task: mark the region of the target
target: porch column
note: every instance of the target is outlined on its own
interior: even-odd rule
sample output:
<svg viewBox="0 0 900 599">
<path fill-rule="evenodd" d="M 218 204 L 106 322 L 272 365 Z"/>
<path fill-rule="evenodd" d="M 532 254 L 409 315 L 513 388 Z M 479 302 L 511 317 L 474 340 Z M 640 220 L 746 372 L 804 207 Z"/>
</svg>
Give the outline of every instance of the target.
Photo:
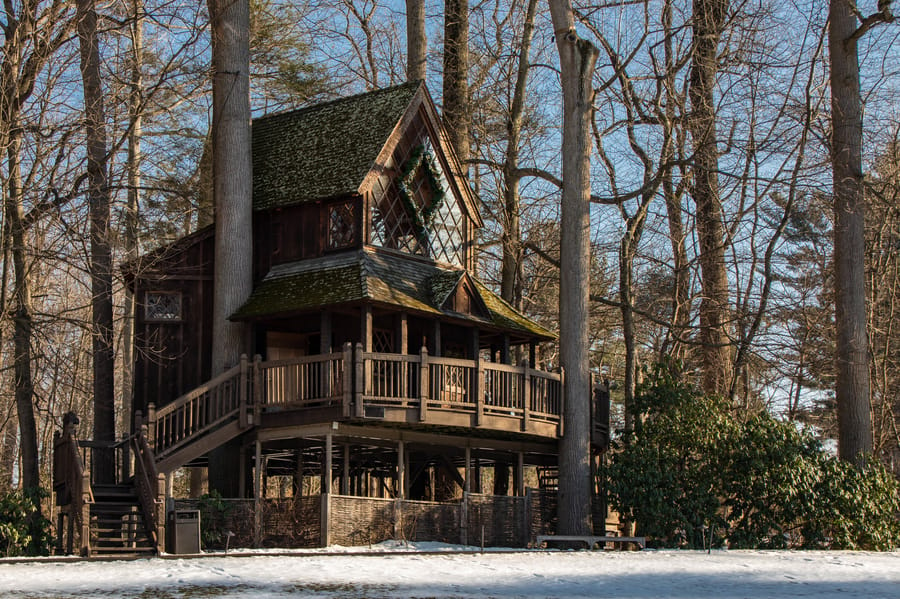
<svg viewBox="0 0 900 599">
<path fill-rule="evenodd" d="M 535 341 L 529 341 L 529 363 L 532 368 L 537 368 L 536 351 L 537 347 L 535 346 L 537 345 Z"/>
<path fill-rule="evenodd" d="M 437 320 L 434 321 L 433 344 L 434 346 L 432 352 L 431 350 L 431 355 L 435 357 L 440 357 L 442 354 L 441 323 Z"/>
<path fill-rule="evenodd" d="M 471 463 L 471 449 L 468 445 L 465 447 L 464 468 L 464 492 L 467 494 L 471 492 L 471 476 L 472 472 Z"/>
<path fill-rule="evenodd" d="M 500 359 L 500 363 L 508 365 L 511 363 L 510 360 L 511 353 L 510 348 L 510 338 L 508 334 L 504 334 L 502 337 L 501 354 Z"/>
<path fill-rule="evenodd" d="M 254 490 L 254 498 L 258 501 L 262 496 L 262 485 L 263 471 L 262 464 L 261 441 L 257 440 L 255 442 L 255 467 Z"/>
<path fill-rule="evenodd" d="M 363 346 L 363 352 L 372 352 L 372 346 L 373 322 L 372 308 L 369 304 L 361 307 L 360 330 L 360 340 Z"/>
<path fill-rule="evenodd" d="M 332 350 L 332 319 L 330 311 L 322 311 L 320 317 L 320 346 L 319 350 L 320 354 L 329 354 Z"/>
<path fill-rule="evenodd" d="M 524 496 L 524 452 L 518 452 L 517 457 L 515 488 L 515 496 Z"/>
<path fill-rule="evenodd" d="M 397 478 L 398 480 L 397 491 L 399 499 L 405 499 L 406 497 L 405 489 L 406 481 L 405 470 L 406 466 L 405 451 L 405 444 L 403 440 L 399 440 L 398 443 Z"/>
<path fill-rule="evenodd" d="M 343 470 L 341 484 L 341 493 L 345 495 L 350 495 L 350 455 L 351 449 L 349 443 L 344 445 L 343 460 Z"/>
<path fill-rule="evenodd" d="M 396 326 L 395 337 L 397 341 L 397 352 L 404 355 L 408 353 L 408 317 L 407 313 L 403 312 L 396 316 Z"/>
<path fill-rule="evenodd" d="M 328 432 L 325 436 L 325 451 L 323 473 L 323 479 L 322 488 L 324 493 L 329 494 L 331 493 L 332 479 L 332 461 L 333 439 L 332 433 Z"/>
</svg>

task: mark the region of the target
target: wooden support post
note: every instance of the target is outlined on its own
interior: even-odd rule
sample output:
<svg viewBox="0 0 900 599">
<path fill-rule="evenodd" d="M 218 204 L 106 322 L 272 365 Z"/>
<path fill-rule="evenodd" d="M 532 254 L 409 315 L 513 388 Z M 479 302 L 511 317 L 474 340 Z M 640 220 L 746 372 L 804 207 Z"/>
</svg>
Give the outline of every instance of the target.
<svg viewBox="0 0 900 599">
<path fill-rule="evenodd" d="M 397 352 L 405 357 L 408 353 L 408 318 L 406 313 L 402 312 L 396 316 L 396 325 L 395 338 L 398 344 Z M 399 396 L 404 398 L 408 397 L 409 377 L 409 362 L 403 361 L 399 365 L 400 370 L 399 377 Z"/>
<path fill-rule="evenodd" d="M 239 449 L 239 453 L 238 474 L 239 478 L 238 485 L 239 492 L 238 493 L 239 497 L 244 498 L 246 497 L 247 489 L 247 482 L 246 478 L 247 468 L 247 463 L 246 446 L 242 444 Z"/>
<path fill-rule="evenodd" d="M 502 342 L 500 350 L 500 363 L 508 365 L 511 364 L 511 359 L 510 338 L 508 334 L 504 334 L 502 337 Z"/>
<path fill-rule="evenodd" d="M 534 367 L 537 362 L 537 358 L 536 351 L 537 347 L 535 341 L 530 341 L 529 344 L 529 357 L 528 355 L 529 363 Z"/>
<path fill-rule="evenodd" d="M 468 493 L 464 492 L 461 504 L 460 505 L 460 545 L 468 545 L 468 508 L 469 498 Z"/>
<path fill-rule="evenodd" d="M 476 427 L 482 426 L 483 422 L 484 410 L 485 386 L 485 372 L 480 353 L 475 355 L 475 366 L 473 378 L 474 394 L 474 399 L 476 407 L 475 423 Z"/>
<path fill-rule="evenodd" d="M 464 486 L 463 490 L 465 494 L 471 493 L 471 476 L 472 472 L 471 463 L 471 449 L 468 445 L 465 447 L 464 464 Z"/>
<path fill-rule="evenodd" d="M 419 387 L 420 393 L 420 412 L 419 417 L 421 422 L 427 421 L 428 403 L 430 399 L 430 367 L 428 361 L 428 352 L 427 347 L 423 346 L 420 352 Z"/>
<path fill-rule="evenodd" d="M 343 467 L 340 492 L 345 495 L 350 495 L 350 460 L 351 448 L 349 443 L 344 445 L 343 450 Z"/>
<path fill-rule="evenodd" d="M 363 346 L 365 352 L 372 352 L 373 322 L 372 305 L 366 305 L 361 307 L 360 327 L 360 340 Z"/>
<path fill-rule="evenodd" d="M 254 496 L 254 546 L 258 548 L 261 544 L 262 528 L 262 516 L 261 512 L 262 506 L 262 486 L 264 473 L 263 470 L 261 442 L 258 438 L 255 442 L 255 473 Z"/>
<path fill-rule="evenodd" d="M 523 380 L 522 393 L 523 410 L 522 427 L 521 431 L 528 431 L 530 423 L 531 411 L 531 375 L 529 362 L 526 358 L 522 363 Z"/>
<path fill-rule="evenodd" d="M 333 436 L 331 432 L 325 433 L 325 454 L 323 462 L 323 479 L 322 484 L 323 492 L 330 494 L 332 490 L 333 446 Z"/>
<path fill-rule="evenodd" d="M 517 461 L 515 475 L 515 494 L 518 496 L 524 496 L 524 452 L 517 452 Z"/>
<path fill-rule="evenodd" d="M 363 356 L 364 348 L 362 343 L 357 343 L 355 348 L 354 357 L 354 371 L 355 375 L 354 388 L 354 394 L 355 416 L 359 418 L 364 417 L 365 412 L 363 402 L 364 389 L 366 384 L 364 370 L 364 365 Z"/>
<path fill-rule="evenodd" d="M 327 548 L 331 543 L 330 517 L 331 507 L 331 496 L 327 493 L 323 493 L 320 495 L 321 501 L 320 540 L 320 545 Z"/>
<path fill-rule="evenodd" d="M 248 390 L 250 383 L 250 376 L 248 358 L 246 354 L 241 354 L 240 359 L 239 396 L 239 425 L 241 429 L 247 428 L 249 418 L 248 411 L 250 408 Z"/>
<path fill-rule="evenodd" d="M 256 354 L 254 358 L 253 375 L 253 389 L 252 412 L 252 418 L 249 423 L 256 426 L 260 425 L 262 408 L 264 401 L 264 393 L 262 371 L 262 355 Z"/>
<path fill-rule="evenodd" d="M 155 404 L 151 402 L 148 405 L 147 421 L 148 431 L 147 439 L 150 447 L 155 449 L 156 445 L 156 435 L 157 431 L 156 420 L 156 411 Z"/>
<path fill-rule="evenodd" d="M 405 498 L 406 473 L 405 444 L 402 439 L 398 441 L 397 478 L 397 497 L 401 499 Z"/>
<path fill-rule="evenodd" d="M 342 386 L 343 390 L 342 397 L 342 417 L 349 418 L 351 414 L 351 407 L 353 388 L 353 354 L 351 342 L 345 342 L 342 350 L 343 370 Z"/>
<path fill-rule="evenodd" d="M 442 356 L 441 322 L 437 320 L 434 321 L 433 338 L 433 347 L 431 352 L 433 356 L 438 357 Z"/>
</svg>

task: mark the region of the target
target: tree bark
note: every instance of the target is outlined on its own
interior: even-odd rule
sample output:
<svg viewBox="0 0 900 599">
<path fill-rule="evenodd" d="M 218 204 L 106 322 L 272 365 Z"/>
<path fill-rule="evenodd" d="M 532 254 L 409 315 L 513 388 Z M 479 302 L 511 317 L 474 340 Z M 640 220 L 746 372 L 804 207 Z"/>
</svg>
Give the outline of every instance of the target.
<svg viewBox="0 0 900 599">
<path fill-rule="evenodd" d="M 407 79 L 411 81 L 424 80 L 426 76 L 426 63 L 427 41 L 425 22 L 425 11 L 424 0 L 406 0 L 407 46 Z"/>
<path fill-rule="evenodd" d="M 212 374 L 216 375 L 237 364 L 248 346 L 247 329 L 243 323 L 231 322 L 227 319 L 246 301 L 252 290 L 252 178 L 249 82 L 249 0 L 208 0 L 212 39 L 213 83 L 213 120 L 212 125 L 213 187 L 215 210 L 215 242 Z M 228 497 L 238 496 L 239 481 L 233 472 L 239 456 L 239 447 L 232 442 L 211 452 L 209 462 L 209 487 Z"/>
<path fill-rule="evenodd" d="M 97 16 L 93 0 L 77 0 L 77 29 L 80 45 L 80 62 L 83 84 L 87 155 L 88 194 L 90 213 L 92 308 L 94 441 L 115 441 L 115 408 L 112 282 L 112 263 L 109 236 L 110 210 L 110 195 L 107 177 L 107 151 L 104 109 L 97 30 Z M 95 452 L 94 471 L 95 480 L 110 483 L 115 481 L 114 455 Z"/>
<path fill-rule="evenodd" d="M 249 65 L 249 6 L 247 0 L 209 0 L 213 56 L 213 120 L 212 124 L 213 180 L 216 231 L 212 366 L 213 374 L 217 374 L 238 363 L 241 353 L 247 350 L 245 327 L 242 323 L 232 323 L 228 319 L 248 298 L 252 289 L 252 172 L 250 137 Z"/>
<path fill-rule="evenodd" d="M 128 187 L 124 227 L 124 244 L 125 260 L 130 262 L 137 259 L 139 253 L 138 246 L 138 223 L 141 177 L 142 100 L 143 90 L 142 70 L 143 38 L 143 0 L 132 0 L 131 30 L 132 44 L 131 69 L 131 85 L 129 95 L 129 109 L 130 129 L 128 143 L 127 165 Z M 122 405 L 120 425 L 122 431 L 130 431 L 133 425 L 132 412 L 132 400 L 134 357 L 133 352 L 136 303 L 134 295 L 130 287 L 126 286 L 125 290 L 122 341 Z"/>
<path fill-rule="evenodd" d="M 529 69 L 529 55 L 533 34 L 537 0 L 528 0 L 524 20 L 513 99 L 507 124 L 507 148 L 503 167 L 504 217 L 502 240 L 501 279 L 501 298 L 521 310 L 524 276 L 524 258 L 521 235 L 519 183 L 521 177 L 518 171 L 519 152 Z"/>
<path fill-rule="evenodd" d="M 866 318 L 864 212 L 864 194 L 861 155 L 862 149 L 862 120 L 857 42 L 851 38 L 856 30 L 855 3 L 850 0 L 831 0 L 829 40 L 832 101 L 832 145 L 834 236 L 834 291 L 836 338 L 835 352 L 836 384 L 835 388 L 839 431 L 838 451 L 841 459 L 863 465 L 872 449 L 872 434 L 869 404 L 870 383 L 868 365 Z"/>
<path fill-rule="evenodd" d="M 464 175 L 468 172 L 467 162 L 469 158 L 469 130 L 470 112 L 468 92 L 468 32 L 469 24 L 468 15 L 469 9 L 468 0 L 445 0 L 445 32 L 443 62 L 443 121 L 453 147 L 462 167 Z"/>
<path fill-rule="evenodd" d="M 590 275 L 590 138 L 593 94 L 592 78 L 599 51 L 588 41 L 580 38 L 575 31 L 573 10 L 568 0 L 550 0 L 549 4 L 560 60 L 563 102 L 562 161 L 563 186 L 561 206 L 560 357 L 565 373 L 565 433 L 560 442 L 559 519 L 559 534 L 589 535 L 592 529 L 591 504 L 590 423 L 591 388 L 590 384 L 588 318 Z"/>
<path fill-rule="evenodd" d="M 700 248 L 701 285 L 703 293 L 699 308 L 700 324 L 702 387 L 707 392 L 726 396 L 732 379 L 729 335 L 727 330 L 729 318 L 729 303 L 728 280 L 725 265 L 725 242 L 718 176 L 718 156 L 714 92 L 718 69 L 718 47 L 728 7 L 728 0 L 693 0 L 693 58 L 690 72 L 689 95 L 691 110 L 688 123 L 694 150 L 694 169 L 693 194 L 696 207 L 696 225 Z"/>
</svg>

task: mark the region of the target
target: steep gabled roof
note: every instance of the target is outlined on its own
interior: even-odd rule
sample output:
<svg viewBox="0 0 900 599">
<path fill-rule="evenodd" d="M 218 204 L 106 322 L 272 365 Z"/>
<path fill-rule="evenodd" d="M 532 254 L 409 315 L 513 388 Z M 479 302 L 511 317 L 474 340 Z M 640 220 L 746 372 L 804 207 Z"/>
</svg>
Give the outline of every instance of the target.
<svg viewBox="0 0 900 599">
<path fill-rule="evenodd" d="M 254 120 L 252 128 L 253 174 L 253 201 L 255 210 L 262 210 L 355 193 L 365 177 L 372 169 L 386 142 L 423 84 L 419 81 L 400 85 Z"/>
<path fill-rule="evenodd" d="M 236 320 L 286 316 L 331 305 L 359 303 L 373 303 L 405 308 L 413 312 L 470 321 L 496 329 L 532 338 L 553 339 L 553 334 L 518 312 L 475 279 L 466 275 L 465 271 L 437 265 L 388 252 L 368 249 L 276 266 L 255 289 L 250 298 L 231 318 Z M 443 307 L 445 300 L 461 280 L 470 280 L 487 312 L 486 317 L 449 311 Z"/>
</svg>

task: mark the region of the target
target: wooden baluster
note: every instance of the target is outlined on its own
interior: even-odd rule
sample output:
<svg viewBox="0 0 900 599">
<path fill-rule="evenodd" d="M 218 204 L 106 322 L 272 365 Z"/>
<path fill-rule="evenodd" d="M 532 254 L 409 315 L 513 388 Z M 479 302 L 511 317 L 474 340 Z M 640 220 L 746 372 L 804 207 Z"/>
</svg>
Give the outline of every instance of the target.
<svg viewBox="0 0 900 599">
<path fill-rule="evenodd" d="M 420 421 L 425 422 L 427 419 L 429 396 L 430 396 L 430 387 L 429 372 L 430 368 L 428 360 L 428 352 L 427 347 L 423 345 L 420 351 L 419 361 L 419 384 L 420 392 L 419 405 L 420 411 L 419 415 Z"/>
<path fill-rule="evenodd" d="M 475 421 L 476 426 L 481 426 L 483 421 L 485 392 L 485 376 L 484 367 L 481 358 L 480 352 L 475 355 L 475 373 L 473 378 L 474 388 L 474 395 L 476 407 L 476 416 Z"/>
<path fill-rule="evenodd" d="M 522 430 L 527 431 L 529 427 L 531 408 L 531 377 L 528 358 L 527 358 L 522 361 L 523 378 L 522 381 L 522 401 L 523 407 Z"/>
<path fill-rule="evenodd" d="M 364 388 L 367 383 L 365 379 L 365 367 L 363 359 L 363 347 L 362 343 L 357 343 L 355 348 L 354 359 L 354 393 L 355 413 L 356 417 L 363 418 L 365 413 L 363 402 Z"/>
<path fill-rule="evenodd" d="M 344 418 L 349 418 L 351 414 L 352 388 L 352 344 L 348 342 L 343 344 L 342 357 L 342 414 Z"/>
</svg>

